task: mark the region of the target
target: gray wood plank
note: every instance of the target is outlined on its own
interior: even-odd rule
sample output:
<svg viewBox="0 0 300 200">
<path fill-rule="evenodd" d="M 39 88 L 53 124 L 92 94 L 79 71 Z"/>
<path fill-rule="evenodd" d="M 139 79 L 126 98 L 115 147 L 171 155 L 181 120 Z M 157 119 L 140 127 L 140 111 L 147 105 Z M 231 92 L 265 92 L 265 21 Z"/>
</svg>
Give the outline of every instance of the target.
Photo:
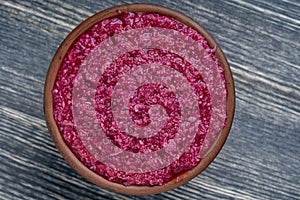
<svg viewBox="0 0 300 200">
<path fill-rule="evenodd" d="M 175 1 L 141 0 L 145 3 L 155 3 L 179 10 L 195 19 L 211 33 L 225 52 L 231 66 L 235 81 L 237 98 L 236 115 L 231 133 L 222 151 L 214 161 L 203 173 L 187 184 L 174 190 L 157 195 L 139 197 L 117 194 L 100 188 L 85 180 L 74 171 L 70 167 L 58 153 L 49 135 L 45 125 L 42 107 L 43 90 L 45 78 L 50 61 L 58 46 L 72 29 L 83 20 L 94 13 L 114 5 L 133 2 L 108 0 L 104 2 L 95 0 L 79 1 L 34 0 L 30 1 L 6 0 L 0 2 L 0 168 L 0 199 L 174 199 L 300 199 L 300 135 L 300 27 L 300 2 L 296 0 L 277 0 L 271 1 L 249 0 L 207 1 L 203 0 Z"/>
</svg>

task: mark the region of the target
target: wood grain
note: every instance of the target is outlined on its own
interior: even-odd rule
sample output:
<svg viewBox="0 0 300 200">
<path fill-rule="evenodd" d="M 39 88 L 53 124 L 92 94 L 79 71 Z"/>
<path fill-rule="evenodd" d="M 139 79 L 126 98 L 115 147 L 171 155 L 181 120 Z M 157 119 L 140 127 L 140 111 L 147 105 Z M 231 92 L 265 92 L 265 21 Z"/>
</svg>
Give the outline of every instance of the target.
<svg viewBox="0 0 300 200">
<path fill-rule="evenodd" d="M 138 1 L 145 3 L 155 3 L 179 10 L 197 21 L 210 32 L 225 52 L 234 75 L 237 97 L 236 115 L 232 130 L 222 151 L 210 166 L 199 176 L 187 184 L 174 190 L 157 195 L 136 197 L 118 194 L 104 190 L 85 180 L 71 169 L 62 158 L 54 146 L 46 127 L 43 114 L 43 90 L 46 73 L 52 57 L 60 43 L 73 28 L 87 17 L 105 8 L 124 3 L 131 3 L 131 1 L 68 1 L 41 0 L 27 1 L 4 1 L 0 1 L 0 150 L 0 199 L 167 199 L 300 199 L 300 80 L 300 13 L 300 2 L 284 0 L 264 1 L 257 0 L 199 1 Z"/>
</svg>

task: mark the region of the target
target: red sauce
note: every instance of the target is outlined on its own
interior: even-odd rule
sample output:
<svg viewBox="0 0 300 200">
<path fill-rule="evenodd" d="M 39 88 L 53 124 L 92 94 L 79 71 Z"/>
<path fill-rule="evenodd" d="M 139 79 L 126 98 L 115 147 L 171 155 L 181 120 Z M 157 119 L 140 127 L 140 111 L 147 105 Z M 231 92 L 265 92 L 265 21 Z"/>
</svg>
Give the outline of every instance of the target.
<svg viewBox="0 0 300 200">
<path fill-rule="evenodd" d="M 226 119 L 225 103 L 226 95 L 226 87 L 223 71 L 214 55 L 214 49 L 210 49 L 204 37 L 196 31 L 169 17 L 151 13 L 124 13 L 115 18 L 105 20 L 94 25 L 78 38 L 69 50 L 58 72 L 54 88 L 53 87 L 54 116 L 61 134 L 65 142 L 78 159 L 87 167 L 96 173 L 110 181 L 126 185 L 140 185 L 149 186 L 162 185 L 175 178 L 186 171 L 192 169 L 201 161 L 201 157 L 211 145 L 220 130 L 224 127 Z M 87 102 L 93 104 L 96 121 L 101 129 L 100 133 L 86 134 L 84 139 L 79 129 L 74 114 L 76 109 L 84 114 L 89 111 L 89 106 L 85 107 L 84 103 L 75 105 L 74 97 L 83 98 L 88 91 L 80 84 L 75 85 L 76 80 L 86 65 L 102 68 L 94 57 L 93 56 L 100 45 L 110 40 L 114 43 L 114 36 L 133 30 L 141 30 L 150 27 L 167 29 L 179 32 L 194 41 L 202 50 L 202 54 L 198 56 L 203 66 L 194 66 L 190 59 L 171 51 L 162 48 L 138 49 L 123 53 L 115 58 L 96 78 L 95 92 Z M 183 118 L 182 98 L 186 102 L 190 101 L 192 95 L 195 99 L 197 116 L 195 120 L 197 130 L 193 132 L 193 136 L 185 151 L 166 165 L 158 169 L 141 171 L 125 171 L 121 169 L 122 164 L 130 167 L 131 159 L 115 159 L 120 165 L 115 167 L 102 160 L 99 151 L 109 152 L 100 149 L 105 146 L 102 139 L 97 140 L 97 134 L 104 134 L 110 143 L 120 150 L 128 152 L 128 155 L 133 155 L 132 159 L 136 159 L 135 155 L 148 153 L 146 165 L 158 166 L 155 162 L 166 162 L 164 158 L 151 153 L 167 148 L 179 152 L 183 147 L 172 142 L 179 133 L 184 135 L 184 130 L 188 130 L 190 125 L 185 125 L 187 121 Z M 189 96 L 179 97 L 177 93 L 172 91 L 172 87 L 184 84 L 177 81 L 172 86 L 172 81 L 167 85 L 150 81 L 135 88 L 127 102 L 127 110 L 122 109 L 116 113 L 113 107 L 112 99 L 117 95 L 126 96 L 129 91 L 114 92 L 123 87 L 121 83 L 127 83 L 125 78 L 131 71 L 140 70 L 143 75 L 136 75 L 137 82 L 149 73 L 146 69 L 151 68 L 151 64 L 160 65 L 162 70 L 169 69 L 175 71 L 173 79 L 182 76 L 193 93 Z M 128 117 L 135 126 L 143 128 L 148 126 L 159 127 L 156 132 L 149 135 L 135 135 L 125 130 L 126 124 L 122 127 L 115 116 L 123 116 Z M 164 117 L 158 116 L 157 120 L 152 120 L 151 108 L 158 105 L 164 112 Z M 123 38 L 122 45 L 133 45 L 129 38 Z M 114 159 L 116 153 L 105 153 L 108 158 Z M 74 95 L 74 86 L 84 93 Z M 80 121 L 85 124 L 89 124 L 89 119 Z M 120 103 L 122 98 L 115 100 Z M 154 70 L 158 75 L 160 70 Z M 96 60 L 96 64 L 91 62 Z"/>
</svg>

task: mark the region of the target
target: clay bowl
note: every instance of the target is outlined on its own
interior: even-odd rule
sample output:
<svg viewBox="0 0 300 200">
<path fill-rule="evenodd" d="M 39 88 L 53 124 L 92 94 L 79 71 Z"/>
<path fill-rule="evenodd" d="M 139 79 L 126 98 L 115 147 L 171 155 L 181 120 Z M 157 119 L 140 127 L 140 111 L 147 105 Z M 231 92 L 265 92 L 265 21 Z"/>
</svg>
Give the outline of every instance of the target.
<svg viewBox="0 0 300 200">
<path fill-rule="evenodd" d="M 83 22 L 70 33 L 59 47 L 51 63 L 47 76 L 44 93 L 44 109 L 47 125 L 56 146 L 65 159 L 77 172 L 90 181 L 104 188 L 126 194 L 145 195 L 158 193 L 173 189 L 189 181 L 203 171 L 213 160 L 217 155 L 223 146 L 228 135 L 233 121 L 235 102 L 235 95 L 233 79 L 227 60 L 221 49 L 214 39 L 209 34 L 209 33 L 196 22 L 182 13 L 162 6 L 145 4 L 131 4 L 112 7 L 100 12 L 92 16 Z M 52 91 L 58 71 L 68 50 L 76 39 L 86 30 L 96 23 L 108 18 L 116 16 L 121 12 L 132 12 L 155 13 L 171 17 L 184 24 L 196 30 L 204 36 L 211 48 L 216 47 L 215 55 L 224 70 L 227 89 L 226 108 L 227 119 L 225 127 L 220 132 L 214 143 L 203 157 L 199 164 L 191 170 L 182 174 L 161 186 L 127 186 L 109 181 L 103 178 L 89 169 L 79 161 L 65 143 L 60 133 L 56 122 L 54 118 Z"/>
</svg>

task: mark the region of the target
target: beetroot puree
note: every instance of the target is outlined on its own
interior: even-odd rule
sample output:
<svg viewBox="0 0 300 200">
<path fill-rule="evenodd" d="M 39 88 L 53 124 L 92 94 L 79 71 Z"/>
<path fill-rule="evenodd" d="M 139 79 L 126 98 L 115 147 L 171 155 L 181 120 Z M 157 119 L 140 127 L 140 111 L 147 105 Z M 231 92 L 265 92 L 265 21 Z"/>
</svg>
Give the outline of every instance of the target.
<svg viewBox="0 0 300 200">
<path fill-rule="evenodd" d="M 54 105 L 54 116 L 63 139 L 71 150 L 84 165 L 107 180 L 126 185 L 141 185 L 148 186 L 162 185 L 186 171 L 192 169 L 200 162 L 201 158 L 216 138 L 220 130 L 224 127 L 226 119 L 225 103 L 226 97 L 226 89 L 223 71 L 214 55 L 215 49 L 210 49 L 204 37 L 194 30 L 169 17 L 151 13 L 124 13 L 115 18 L 105 20 L 94 25 L 78 38 L 69 50 L 58 72 L 55 84 L 52 92 Z M 83 66 L 88 65 L 88 58 L 99 45 L 110 39 L 114 42 L 111 37 L 130 30 L 156 27 L 174 30 L 184 34 L 190 38 L 203 50 L 201 55 L 197 55 L 203 66 L 193 66 L 191 58 L 163 49 L 141 49 L 125 52 L 115 60 L 97 76 L 97 86 L 92 100 L 94 104 L 95 117 L 101 131 L 115 147 L 127 152 L 134 158 L 139 158 L 135 155 L 148 153 L 146 164 L 156 166 L 155 162 L 164 162 L 163 157 L 158 158 L 156 154 L 150 154 L 168 147 L 175 152 L 182 146 L 171 143 L 177 134 L 185 134 L 181 130 L 190 130 L 183 117 L 183 110 L 178 94 L 170 89 L 179 81 L 166 85 L 151 81 L 139 86 L 133 90 L 127 103 L 127 109 L 114 110 L 112 106 L 112 99 L 116 93 L 123 97 L 122 90 L 118 93 L 113 91 L 118 89 L 118 85 L 132 79 L 124 79 L 131 71 L 138 70 L 145 74 L 152 64 L 175 70 L 174 77 L 181 75 L 187 82 L 193 94 L 185 97 L 184 101 L 188 102 L 194 95 L 198 115 L 195 122 L 197 128 L 186 150 L 167 165 L 157 169 L 134 171 L 125 171 L 116 165 L 112 166 L 102 161 L 99 156 L 105 145 L 93 135 L 83 139 L 74 116 L 74 106 L 87 111 L 83 105 L 73 105 L 73 89 L 75 80 Z M 156 132 L 138 135 L 126 131 L 119 121 L 114 116 L 128 116 L 134 125 L 142 128 L 147 126 L 160 127 Z M 164 119 L 160 114 L 156 120 L 152 120 L 151 108 L 156 105 L 160 106 L 164 111 Z M 130 159 L 119 159 L 113 154 L 105 153 L 109 158 L 130 167 Z M 135 79 L 141 79 L 142 75 L 136 75 Z M 124 96 L 130 92 L 123 90 Z M 128 37 L 123 43 L 128 42 Z M 85 90 L 82 85 L 81 91 Z M 80 121 L 86 123 L 89 121 Z"/>
</svg>

